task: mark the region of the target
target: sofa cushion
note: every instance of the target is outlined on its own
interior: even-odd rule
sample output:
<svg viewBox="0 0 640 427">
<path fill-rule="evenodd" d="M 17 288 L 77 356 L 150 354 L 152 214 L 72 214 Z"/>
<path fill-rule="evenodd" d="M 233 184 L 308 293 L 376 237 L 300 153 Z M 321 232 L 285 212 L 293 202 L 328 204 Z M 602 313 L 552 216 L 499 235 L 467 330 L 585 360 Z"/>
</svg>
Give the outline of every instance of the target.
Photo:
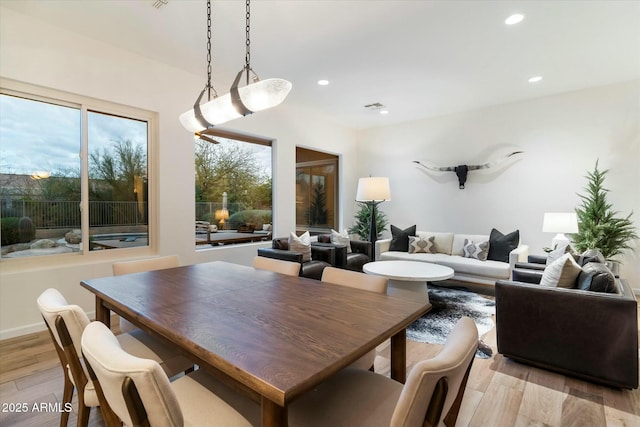
<svg viewBox="0 0 640 427">
<path fill-rule="evenodd" d="M 344 245 L 347 249 L 347 254 L 352 252 L 350 241 L 350 237 L 346 229 L 341 233 L 340 233 L 332 229 L 331 232 L 331 243 L 338 245 Z"/>
<path fill-rule="evenodd" d="M 437 263 L 437 264 L 441 263 L 444 259 L 449 258 L 449 255 L 441 254 L 421 253 L 417 253 L 409 254 L 408 252 L 392 251 L 384 252 L 380 255 L 380 261 L 389 260 L 401 260 L 423 262 Z"/>
<path fill-rule="evenodd" d="M 288 241 L 289 250 L 303 254 L 303 262 L 307 262 L 311 260 L 311 239 L 310 235 L 308 231 L 307 231 L 298 237 L 294 232 L 291 232 Z"/>
<path fill-rule="evenodd" d="M 551 287 L 574 288 L 576 284 L 576 280 L 581 272 L 581 268 L 570 253 L 567 253 L 547 267 L 543 272 L 540 285 Z"/>
<path fill-rule="evenodd" d="M 589 262 L 583 266 L 577 280 L 577 288 L 579 289 L 597 292 L 617 293 L 618 291 L 613 273 L 602 263 Z"/>
<path fill-rule="evenodd" d="M 391 228 L 392 240 L 390 246 L 390 251 L 397 251 L 408 252 L 409 240 L 409 236 L 415 236 L 416 232 L 416 224 L 403 230 L 391 224 Z"/>
<path fill-rule="evenodd" d="M 409 244 L 408 253 L 435 253 L 435 237 L 433 236 L 426 238 L 415 236 L 409 236 Z"/>
<path fill-rule="evenodd" d="M 436 263 L 454 269 L 456 275 L 462 274 L 485 277 L 499 279 L 509 279 L 510 275 L 510 264 L 497 261 L 493 261 L 489 260 L 485 261 L 481 261 L 477 259 L 469 258 L 465 258 L 461 256 L 445 256 L 441 259 L 437 259 Z"/>
<path fill-rule="evenodd" d="M 435 237 L 434 241 L 435 249 L 435 253 L 441 253 L 449 255 L 452 253 L 452 245 L 454 234 L 452 233 L 433 232 L 423 231 L 419 231 L 414 235 L 424 238 Z"/>
<path fill-rule="evenodd" d="M 464 256 L 463 248 L 466 240 L 472 241 L 476 243 L 489 241 L 489 235 L 482 235 L 460 234 L 454 234 L 452 246 L 450 254 L 455 255 Z"/>
<path fill-rule="evenodd" d="M 463 249 L 463 257 L 477 259 L 481 261 L 486 261 L 488 253 L 489 247 L 489 242 L 487 241 L 477 243 L 471 240 L 465 239 Z"/>
<path fill-rule="evenodd" d="M 489 250 L 488 259 L 498 261 L 509 262 L 509 256 L 510 252 L 517 248 L 519 244 L 519 230 L 515 230 L 515 231 L 505 235 L 494 228 L 491 230 L 489 242 Z"/>
</svg>

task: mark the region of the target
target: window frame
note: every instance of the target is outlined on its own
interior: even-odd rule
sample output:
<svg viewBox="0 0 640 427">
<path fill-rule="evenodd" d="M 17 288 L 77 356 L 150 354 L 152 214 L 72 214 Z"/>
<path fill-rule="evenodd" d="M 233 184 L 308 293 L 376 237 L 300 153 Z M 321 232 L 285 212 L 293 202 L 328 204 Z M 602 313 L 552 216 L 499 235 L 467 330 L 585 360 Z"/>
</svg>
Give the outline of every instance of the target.
<svg viewBox="0 0 640 427">
<path fill-rule="evenodd" d="M 156 255 L 158 251 L 158 180 L 159 176 L 158 165 L 158 113 L 126 105 L 9 79 L 0 78 L 0 94 L 78 109 L 80 113 L 80 133 L 81 143 L 79 152 L 81 180 L 81 220 L 82 242 L 89 242 L 89 185 L 88 168 L 89 164 L 88 113 L 90 111 L 147 122 L 147 156 L 149 224 L 148 229 L 148 245 L 129 248 L 119 248 L 100 251 L 90 251 L 88 245 L 83 245 L 82 251 L 71 253 L 12 258 L 0 258 L 0 265 L 32 265 L 35 258 L 41 266 L 93 262 L 97 260 L 127 257 L 140 257 Z"/>
<path fill-rule="evenodd" d="M 234 130 L 218 127 L 213 127 L 207 131 L 207 136 L 223 138 L 270 147 L 271 151 L 271 214 L 272 222 L 271 237 L 275 236 L 276 220 L 276 160 L 276 139 L 262 136 L 255 135 Z M 260 245 L 265 243 L 261 241 L 237 243 L 229 245 L 200 245 L 205 247 L 200 248 L 198 244 L 194 244 L 194 249 L 195 253 L 199 253 L 212 250 L 222 250 L 232 247 L 242 247 L 248 245 Z M 194 208 L 196 202 L 194 196 Z M 194 181 L 194 189 L 195 187 L 195 179 Z"/>
</svg>

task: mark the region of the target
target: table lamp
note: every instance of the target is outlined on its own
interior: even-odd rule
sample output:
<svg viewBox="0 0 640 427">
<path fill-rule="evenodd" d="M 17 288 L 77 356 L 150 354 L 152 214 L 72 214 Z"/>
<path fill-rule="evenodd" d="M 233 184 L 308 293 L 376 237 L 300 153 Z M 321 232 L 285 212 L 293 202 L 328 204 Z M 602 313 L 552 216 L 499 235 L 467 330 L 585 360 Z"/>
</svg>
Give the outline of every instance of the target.
<svg viewBox="0 0 640 427">
<path fill-rule="evenodd" d="M 377 233 L 375 209 L 377 203 L 390 200 L 390 192 L 389 179 L 386 177 L 367 177 L 365 178 L 359 178 L 356 197 L 356 201 L 360 202 L 369 203 L 371 206 L 371 218 L 369 239 L 372 244 L 372 261 L 375 261 L 375 243 L 377 239 Z"/>
<path fill-rule="evenodd" d="M 578 228 L 577 215 L 574 211 L 570 213 L 545 213 L 543 221 L 543 232 L 553 233 L 557 233 L 552 240 L 552 249 L 570 244 L 570 239 L 563 234 L 566 233 L 578 233 Z"/>
<path fill-rule="evenodd" d="M 229 211 L 226 209 L 219 209 L 221 210 L 216 210 L 215 215 L 215 219 L 219 222 L 220 226 L 220 229 L 224 229 L 225 220 L 229 219 Z"/>
</svg>

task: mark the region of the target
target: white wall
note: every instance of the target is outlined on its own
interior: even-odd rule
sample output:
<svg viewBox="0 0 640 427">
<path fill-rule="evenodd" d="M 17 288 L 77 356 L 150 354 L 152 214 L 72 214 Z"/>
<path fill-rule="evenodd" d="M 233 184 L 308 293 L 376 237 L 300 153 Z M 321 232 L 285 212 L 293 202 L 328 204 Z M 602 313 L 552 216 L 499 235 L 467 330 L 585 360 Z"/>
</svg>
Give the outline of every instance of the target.
<svg viewBox="0 0 640 427">
<path fill-rule="evenodd" d="M 529 244 L 531 253 L 542 254 L 542 248 L 551 244 L 552 234 L 542 233 L 543 212 L 571 212 L 579 202 L 578 194 L 586 184 L 585 173 L 592 170 L 597 158 L 601 169 L 610 169 L 604 183 L 610 191 L 608 198 L 615 209 L 625 214 L 634 211 L 633 219 L 640 236 L 640 80 L 631 82 L 578 91 L 570 93 L 365 131 L 359 133 L 358 150 L 360 174 L 390 176 L 392 200 L 381 205 L 392 224 L 403 228 L 416 224 L 418 230 L 445 231 L 486 234 L 494 227 L 503 232 L 520 229 L 522 243 Z M 500 166 L 482 171 L 469 172 L 466 188 L 459 191 L 454 172 L 426 172 L 411 161 L 427 161 L 440 166 L 483 163 L 515 150 L 524 150 L 522 154 Z M 640 290 L 640 257 L 637 251 L 623 257 L 622 276 L 629 279 L 633 287 Z"/>
<path fill-rule="evenodd" d="M 159 114 L 159 254 L 178 253 L 184 265 L 215 260 L 225 260 L 249 264 L 260 244 L 218 248 L 195 252 L 193 239 L 194 203 L 194 174 L 193 139 L 179 124 L 178 115 L 191 106 L 205 79 L 131 53 L 119 48 L 89 39 L 4 8 L 0 8 L 0 76 L 6 78 L 154 111 Z M 44 257 L 28 260 L 1 260 L 0 265 L 0 339 L 42 329 L 43 323 L 35 304 L 36 297 L 47 287 L 57 287 L 72 302 L 91 312 L 94 305 L 92 296 L 78 285 L 82 279 L 111 275 L 111 262 L 127 256 L 127 251 L 106 251 L 82 257 Z M 344 165 L 355 165 L 355 134 L 317 115 L 287 106 L 286 101 L 281 107 L 233 122 L 227 127 L 249 133 L 276 139 L 274 176 L 276 209 L 274 221 L 275 233 L 285 235 L 295 227 L 295 145 L 339 154 Z M 342 187 L 344 214 L 348 218 L 352 216 L 356 177 L 353 169 L 348 166 L 342 169 Z"/>
</svg>

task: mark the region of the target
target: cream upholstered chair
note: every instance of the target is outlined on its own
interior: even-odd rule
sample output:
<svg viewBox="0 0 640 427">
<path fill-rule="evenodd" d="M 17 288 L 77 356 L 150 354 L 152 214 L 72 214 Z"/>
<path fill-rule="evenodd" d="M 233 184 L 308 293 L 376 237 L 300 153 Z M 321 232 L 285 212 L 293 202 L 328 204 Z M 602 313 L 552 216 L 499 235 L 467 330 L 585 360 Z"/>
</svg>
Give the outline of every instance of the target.
<svg viewBox="0 0 640 427">
<path fill-rule="evenodd" d="M 82 337 L 82 350 L 91 374 L 95 376 L 106 399 L 115 414 L 126 426 L 158 426 L 162 427 L 177 426 L 248 426 L 261 424 L 259 406 L 249 399 L 240 398 L 233 402 L 241 407 L 236 408 L 226 403 L 226 399 L 232 401 L 235 392 L 214 380 L 202 370 L 183 376 L 171 383 L 156 361 L 136 357 L 125 351 L 110 330 L 101 322 L 92 322 L 85 330 Z M 255 418 L 248 420 L 242 414 L 244 405 Z"/>
<path fill-rule="evenodd" d="M 44 291 L 36 301 L 47 326 L 64 371 L 64 381 L 63 404 L 71 403 L 74 387 L 78 390 L 78 426 L 86 426 L 88 421 L 91 407 L 95 407 L 100 405 L 98 393 L 94 384 L 88 377 L 87 373 L 80 359 L 81 351 L 81 338 L 83 331 L 90 321 L 85 312 L 78 305 L 70 305 L 61 293 L 55 289 L 50 288 Z M 163 367 L 170 376 L 193 368 L 193 363 L 156 341 L 141 330 L 137 330 L 130 334 L 120 334 L 117 339 L 123 347 L 134 354 L 161 362 Z M 69 412 L 61 412 L 61 426 L 66 426 L 68 419 Z"/>
<path fill-rule="evenodd" d="M 387 293 L 388 279 L 384 277 L 380 276 L 371 275 L 354 271 L 336 268 L 334 267 L 328 267 L 324 269 L 321 281 L 328 283 L 366 290 L 379 293 Z"/>
<path fill-rule="evenodd" d="M 300 263 L 264 257 L 256 256 L 253 261 L 253 267 L 259 269 L 267 270 L 275 272 L 292 276 L 298 276 L 300 271 L 301 265 Z"/>
<path fill-rule="evenodd" d="M 386 277 L 371 275 L 354 271 L 332 267 L 326 267 L 323 272 L 321 280 L 322 282 L 366 290 L 383 294 L 387 292 L 388 280 Z M 376 354 L 376 350 L 372 350 L 353 363 L 350 367 L 373 370 Z"/>
<path fill-rule="evenodd" d="M 470 369 L 474 358 L 478 343 L 478 333 L 474 321 L 465 317 L 460 319 L 450 334 L 441 352 L 433 358 L 419 362 L 413 367 L 404 385 L 387 377 L 359 369 L 348 368 L 339 372 L 312 391 L 302 396 L 289 406 L 289 423 L 291 427 L 338 426 L 387 426 L 400 427 L 437 426 L 454 427 Z"/>
<path fill-rule="evenodd" d="M 117 262 L 112 264 L 113 275 L 115 276 L 170 268 L 176 267 L 180 266 L 180 258 L 176 255 L 169 255 L 166 256 L 127 261 Z M 121 332 L 130 332 L 138 328 L 135 325 L 123 318 L 120 318 L 119 323 Z"/>
</svg>

